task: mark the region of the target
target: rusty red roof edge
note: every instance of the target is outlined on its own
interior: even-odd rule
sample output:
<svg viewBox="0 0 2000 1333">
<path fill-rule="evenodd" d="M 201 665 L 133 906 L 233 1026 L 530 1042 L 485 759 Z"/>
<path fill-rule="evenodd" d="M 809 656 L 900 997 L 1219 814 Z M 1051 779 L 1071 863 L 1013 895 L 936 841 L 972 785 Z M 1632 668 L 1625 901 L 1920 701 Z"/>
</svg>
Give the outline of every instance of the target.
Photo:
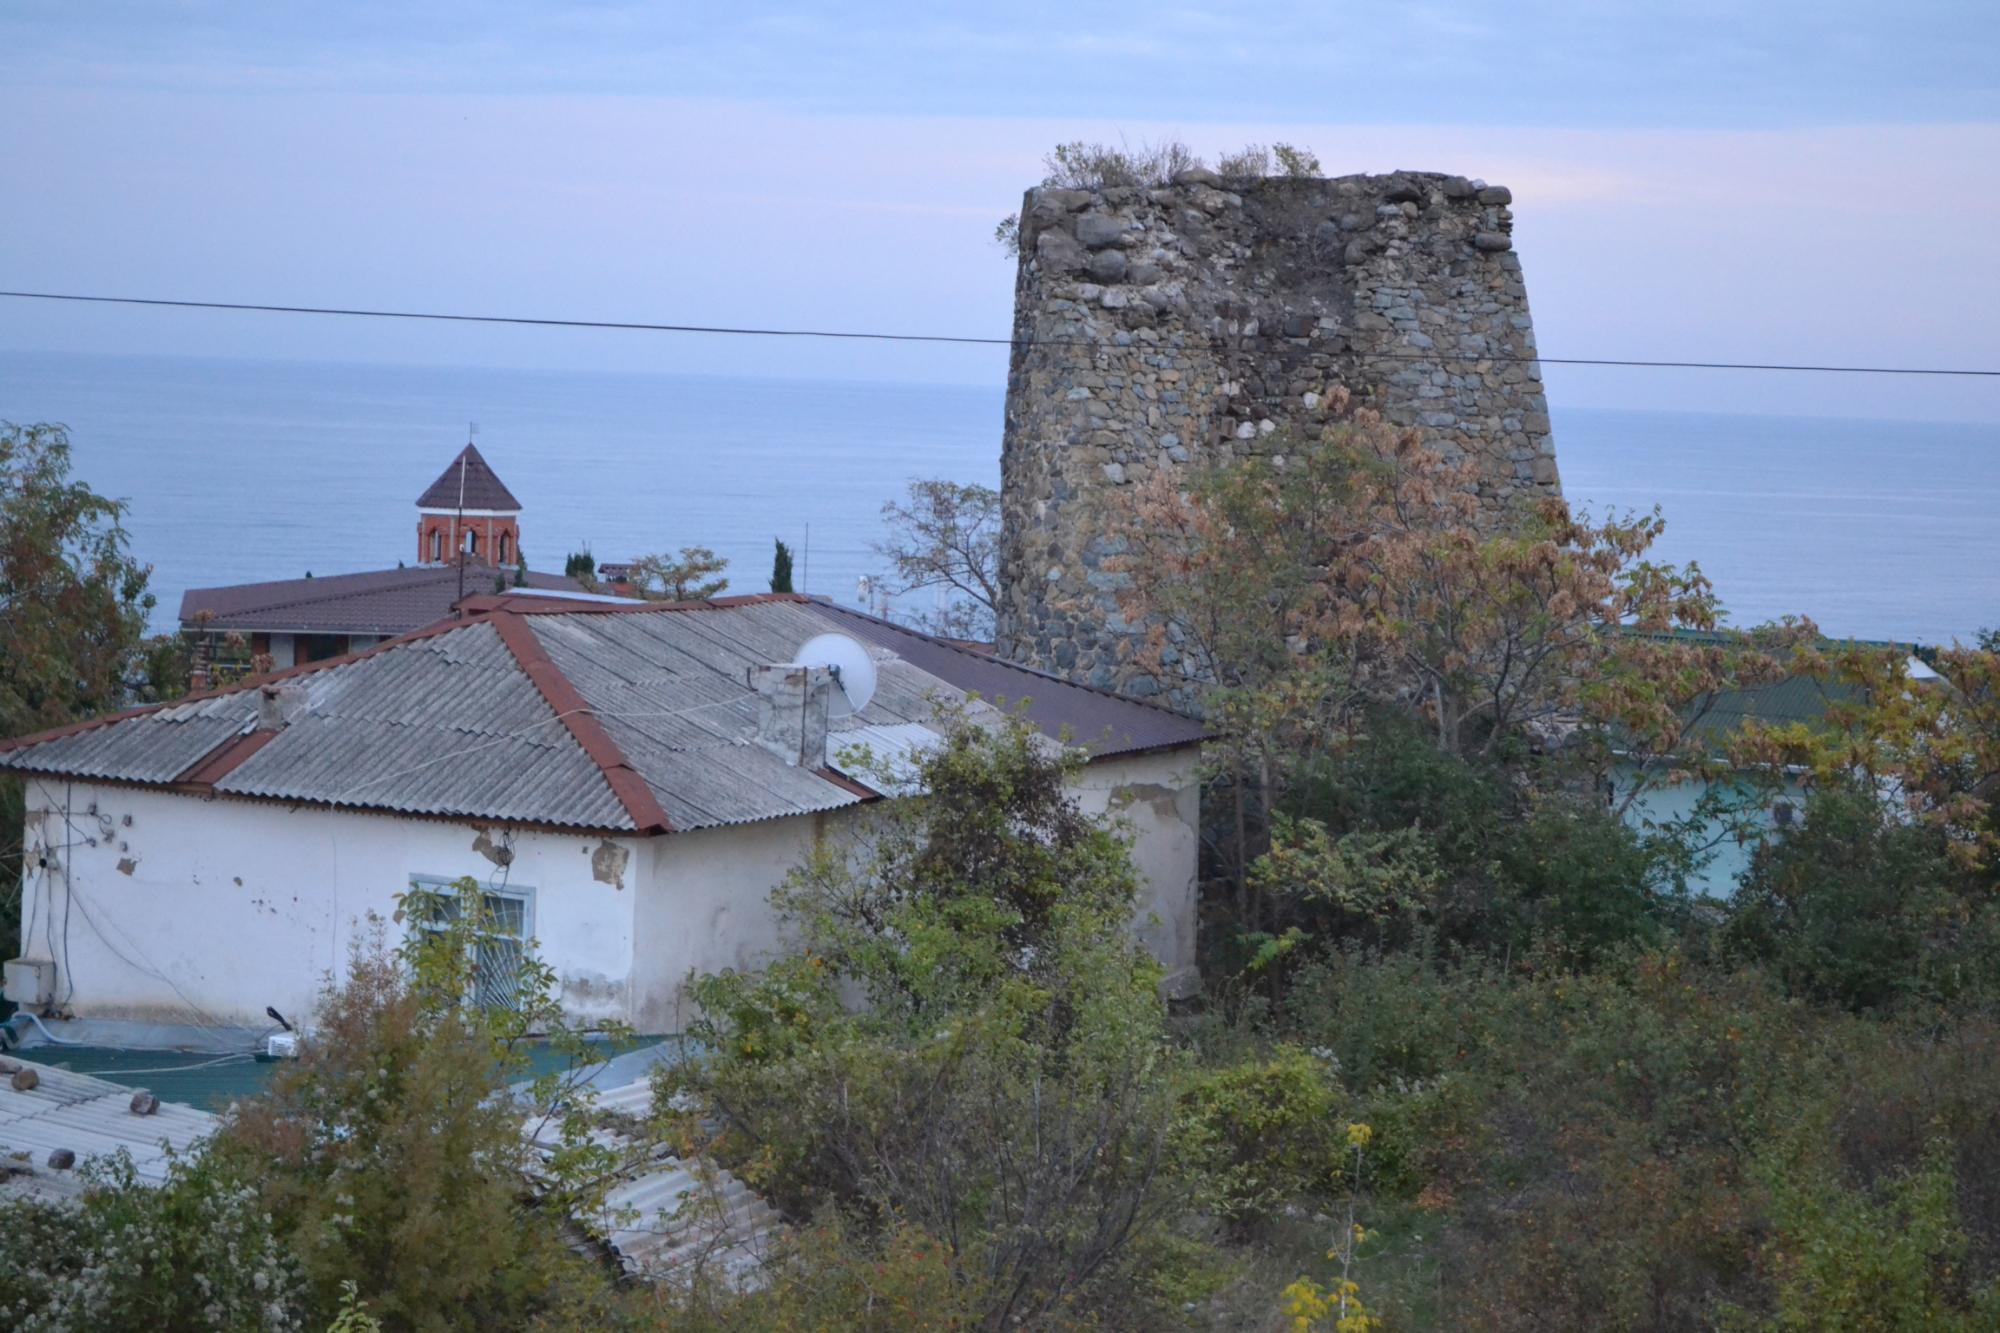
<svg viewBox="0 0 2000 1333">
<path fill-rule="evenodd" d="M 863 783 L 829 767 L 824 766 L 811 770 L 815 775 L 851 794 L 866 800 L 883 799 L 883 793 Z"/>
<path fill-rule="evenodd" d="M 203 790 L 212 790 L 213 785 L 245 762 L 279 734 L 277 729 L 260 729 L 230 737 L 175 777 L 170 785 L 191 787 Z"/>
<path fill-rule="evenodd" d="M 531 627 L 524 620 L 503 610 L 488 615 L 504 644 L 585 753 L 597 765 L 613 793 L 632 818 L 639 834 L 672 832 L 672 825 L 650 786 L 632 765 L 579 691 L 552 661 Z"/>
</svg>

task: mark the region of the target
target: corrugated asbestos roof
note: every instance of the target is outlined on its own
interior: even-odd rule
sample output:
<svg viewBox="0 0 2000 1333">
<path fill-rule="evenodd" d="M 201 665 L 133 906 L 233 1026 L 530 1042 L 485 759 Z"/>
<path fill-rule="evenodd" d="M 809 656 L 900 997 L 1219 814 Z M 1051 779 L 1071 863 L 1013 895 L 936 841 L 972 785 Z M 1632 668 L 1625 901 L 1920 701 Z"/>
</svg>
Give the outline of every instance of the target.
<svg viewBox="0 0 2000 1333">
<path fill-rule="evenodd" d="M 771 1205 L 718 1163 L 683 1158 L 660 1146 L 645 1151 L 643 1133 L 637 1140 L 625 1131 L 651 1118 L 653 1093 L 650 1078 L 603 1090 L 595 1106 L 612 1124 L 592 1131 L 592 1141 L 614 1153 L 621 1163 L 599 1211 L 576 1220 L 612 1250 L 627 1273 L 643 1281 L 687 1283 L 706 1273 L 739 1288 L 755 1286 L 763 1265 L 784 1229 L 782 1217 Z M 546 1156 L 558 1147 L 556 1125 L 530 1125 L 529 1141 Z"/>
<path fill-rule="evenodd" d="M 134 1088 L 31 1060 L 8 1059 L 0 1070 L 0 1201 L 24 1199 L 61 1204 L 78 1198 L 85 1184 L 77 1169 L 90 1160 L 128 1153 L 138 1182 L 156 1187 L 166 1181 L 171 1154 L 185 1155 L 217 1129 L 218 1116 L 190 1106 L 160 1100 L 147 1115 L 134 1112 Z M 615 1252 L 628 1273 L 648 1281 L 685 1280 L 704 1270 L 740 1286 L 751 1284 L 784 1224 L 777 1211 L 720 1165 L 687 1161 L 659 1147 L 647 1153 L 619 1127 L 596 1130 L 594 1137 L 625 1160 L 600 1212 L 577 1219 Z M 603 1092 L 598 1105 L 619 1125 L 644 1121 L 651 1113 L 652 1082 L 643 1078 Z M 557 1146 L 555 1126 L 539 1121 L 526 1128 L 530 1145 L 547 1154 Z M 17 1092 L 8 1080 L 16 1068 L 32 1069 L 40 1080 L 35 1088 Z M 54 1166 L 51 1155 L 64 1150 L 73 1155 L 71 1166 Z"/>
<path fill-rule="evenodd" d="M 497 577 L 511 583 L 513 572 L 469 562 L 462 584 L 456 564 L 431 565 L 187 590 L 178 613 L 183 628 L 308 633 L 401 635 L 446 618 L 461 596 L 492 593 Z M 528 572 L 528 587 L 540 590 L 582 594 L 583 586 L 565 576 Z"/>
<path fill-rule="evenodd" d="M 779 595 L 673 606 L 574 604 L 536 597 L 485 597 L 467 602 L 467 615 L 356 655 L 276 674 L 263 682 L 0 745 L 0 768 L 174 787 L 178 790 L 439 816 L 642 833 L 697 829 L 836 809 L 872 798 L 869 774 L 797 768 L 755 742 L 756 697 L 747 680 L 751 667 L 790 661 L 801 644 L 828 630 L 843 630 L 868 644 L 878 669 L 878 690 L 865 711 L 836 723 L 827 750 L 835 757 L 855 739 L 904 759 L 920 752 L 942 705 L 973 695 L 1010 703 L 1027 698 L 1027 715 L 1050 736 L 1066 734 L 1099 757 L 1196 743 L 1205 732 L 1188 718 L 1073 685 L 804 598 Z M 274 732 L 256 730 L 260 692 L 275 688 L 284 696 L 285 724 Z"/>
<path fill-rule="evenodd" d="M 938 732 L 926 724 L 905 722 L 861 726 L 835 732 L 829 739 L 830 763 L 848 776 L 888 795 L 915 794 L 920 788 L 913 775 L 915 768 L 942 738 Z"/>
<path fill-rule="evenodd" d="M 1067 729 L 1069 742 L 1099 757 L 1186 745 L 1206 735 L 1198 723 L 1169 709 L 1064 680 L 1057 676 L 844 607 L 820 605 L 820 613 L 837 622 L 836 627 L 891 652 L 918 669 L 950 681 L 960 689 L 1007 708 L 1022 705 L 1026 715 L 1043 733 L 1060 740 Z"/>
<path fill-rule="evenodd" d="M 74 1196 L 78 1186 L 74 1167 L 60 1169 L 50 1166 L 50 1155 L 62 1149 L 74 1153 L 75 1163 L 124 1151 L 131 1156 L 137 1180 L 157 1186 L 166 1179 L 170 1150 L 183 1154 L 213 1131 L 218 1119 L 211 1113 L 164 1101 L 150 1115 L 134 1113 L 134 1088 L 32 1061 L 9 1060 L 36 1073 L 40 1084 L 29 1091 L 16 1091 L 9 1075 L 0 1075 L 0 1198 L 25 1196 L 52 1201 Z"/>
</svg>

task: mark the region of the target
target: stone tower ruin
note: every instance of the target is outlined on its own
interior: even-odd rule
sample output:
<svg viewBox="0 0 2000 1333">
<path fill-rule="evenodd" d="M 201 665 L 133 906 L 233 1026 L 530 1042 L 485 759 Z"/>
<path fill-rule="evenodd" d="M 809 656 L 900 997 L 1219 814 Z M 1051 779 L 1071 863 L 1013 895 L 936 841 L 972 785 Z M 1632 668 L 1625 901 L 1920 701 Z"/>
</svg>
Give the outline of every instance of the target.
<svg viewBox="0 0 2000 1333">
<path fill-rule="evenodd" d="M 1241 453 L 1313 405 L 1307 396 L 1338 384 L 1393 423 L 1420 427 L 1434 449 L 1477 460 L 1485 511 L 1497 515 L 1519 499 L 1560 487 L 1525 287 L 1511 239 L 1510 191 L 1453 176 L 1412 172 L 1336 178 L 1227 181 L 1197 168 L 1158 188 L 1032 189 L 1024 201 L 1002 463 L 1003 521 L 997 637 L 1002 654 L 1075 679 L 1144 697 L 1161 686 L 1129 665 L 1139 632 L 1118 615 L 1113 543 L 1096 527 L 1099 497 L 1212 451 Z"/>
</svg>

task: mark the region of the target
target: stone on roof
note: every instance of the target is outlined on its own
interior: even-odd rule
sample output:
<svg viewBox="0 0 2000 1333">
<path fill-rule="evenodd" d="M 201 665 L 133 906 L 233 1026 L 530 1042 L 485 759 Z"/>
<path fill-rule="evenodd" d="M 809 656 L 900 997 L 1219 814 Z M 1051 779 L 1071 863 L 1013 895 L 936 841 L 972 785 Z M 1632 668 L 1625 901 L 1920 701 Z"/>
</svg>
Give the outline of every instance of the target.
<svg viewBox="0 0 2000 1333">
<path fill-rule="evenodd" d="M 0 1077 L 0 1198 L 27 1197 L 56 1202 L 77 1193 L 76 1165 L 123 1151 L 131 1157 L 137 1181 L 149 1185 L 163 1184 L 173 1154 L 184 1154 L 212 1133 L 218 1122 L 214 1115 L 188 1106 L 154 1100 L 128 1086 L 31 1060 L 4 1059 L 5 1075 Z M 15 1077 L 25 1070 L 34 1076 L 20 1081 L 31 1086 L 15 1087 Z"/>
<path fill-rule="evenodd" d="M 473 444 L 469 443 L 418 500 L 417 507 L 428 510 L 454 511 L 458 509 L 518 512 L 522 507 Z"/>
</svg>

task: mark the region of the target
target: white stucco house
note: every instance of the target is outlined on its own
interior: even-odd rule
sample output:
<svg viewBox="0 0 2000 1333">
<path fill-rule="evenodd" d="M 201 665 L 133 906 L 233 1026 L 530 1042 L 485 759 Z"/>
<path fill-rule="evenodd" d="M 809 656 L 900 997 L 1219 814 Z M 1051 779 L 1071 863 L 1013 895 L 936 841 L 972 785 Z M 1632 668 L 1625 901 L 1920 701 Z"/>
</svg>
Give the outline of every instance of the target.
<svg viewBox="0 0 2000 1333">
<path fill-rule="evenodd" d="M 679 1031 L 688 973 L 754 964 L 780 942 L 767 895 L 819 840 L 859 832 L 891 783 L 850 767 L 857 742 L 882 755 L 921 748 L 942 706 L 975 698 L 1021 706 L 1039 730 L 1088 752 L 1075 792 L 1085 809 L 1125 820 L 1143 885 L 1135 929 L 1175 975 L 1188 977 L 1194 962 L 1199 724 L 1169 711 L 1076 685 L 810 598 L 776 595 L 638 607 L 515 593 L 468 600 L 457 617 L 344 657 L 268 676 L 262 682 L 99 719 L 0 745 L 0 767 L 27 780 L 21 959 L 7 963 L 7 996 L 56 1023 L 266 1029 L 266 1009 L 303 1016 L 371 913 L 387 919 L 409 887 L 477 877 L 500 926 L 493 953 L 503 959 L 530 937 L 561 978 L 565 1005 L 578 1016 L 622 1019 L 646 1034 Z M 877 690 L 862 711 L 839 718 L 826 670 L 788 666 L 806 641 L 832 631 L 859 641 L 876 670 Z"/>
</svg>

